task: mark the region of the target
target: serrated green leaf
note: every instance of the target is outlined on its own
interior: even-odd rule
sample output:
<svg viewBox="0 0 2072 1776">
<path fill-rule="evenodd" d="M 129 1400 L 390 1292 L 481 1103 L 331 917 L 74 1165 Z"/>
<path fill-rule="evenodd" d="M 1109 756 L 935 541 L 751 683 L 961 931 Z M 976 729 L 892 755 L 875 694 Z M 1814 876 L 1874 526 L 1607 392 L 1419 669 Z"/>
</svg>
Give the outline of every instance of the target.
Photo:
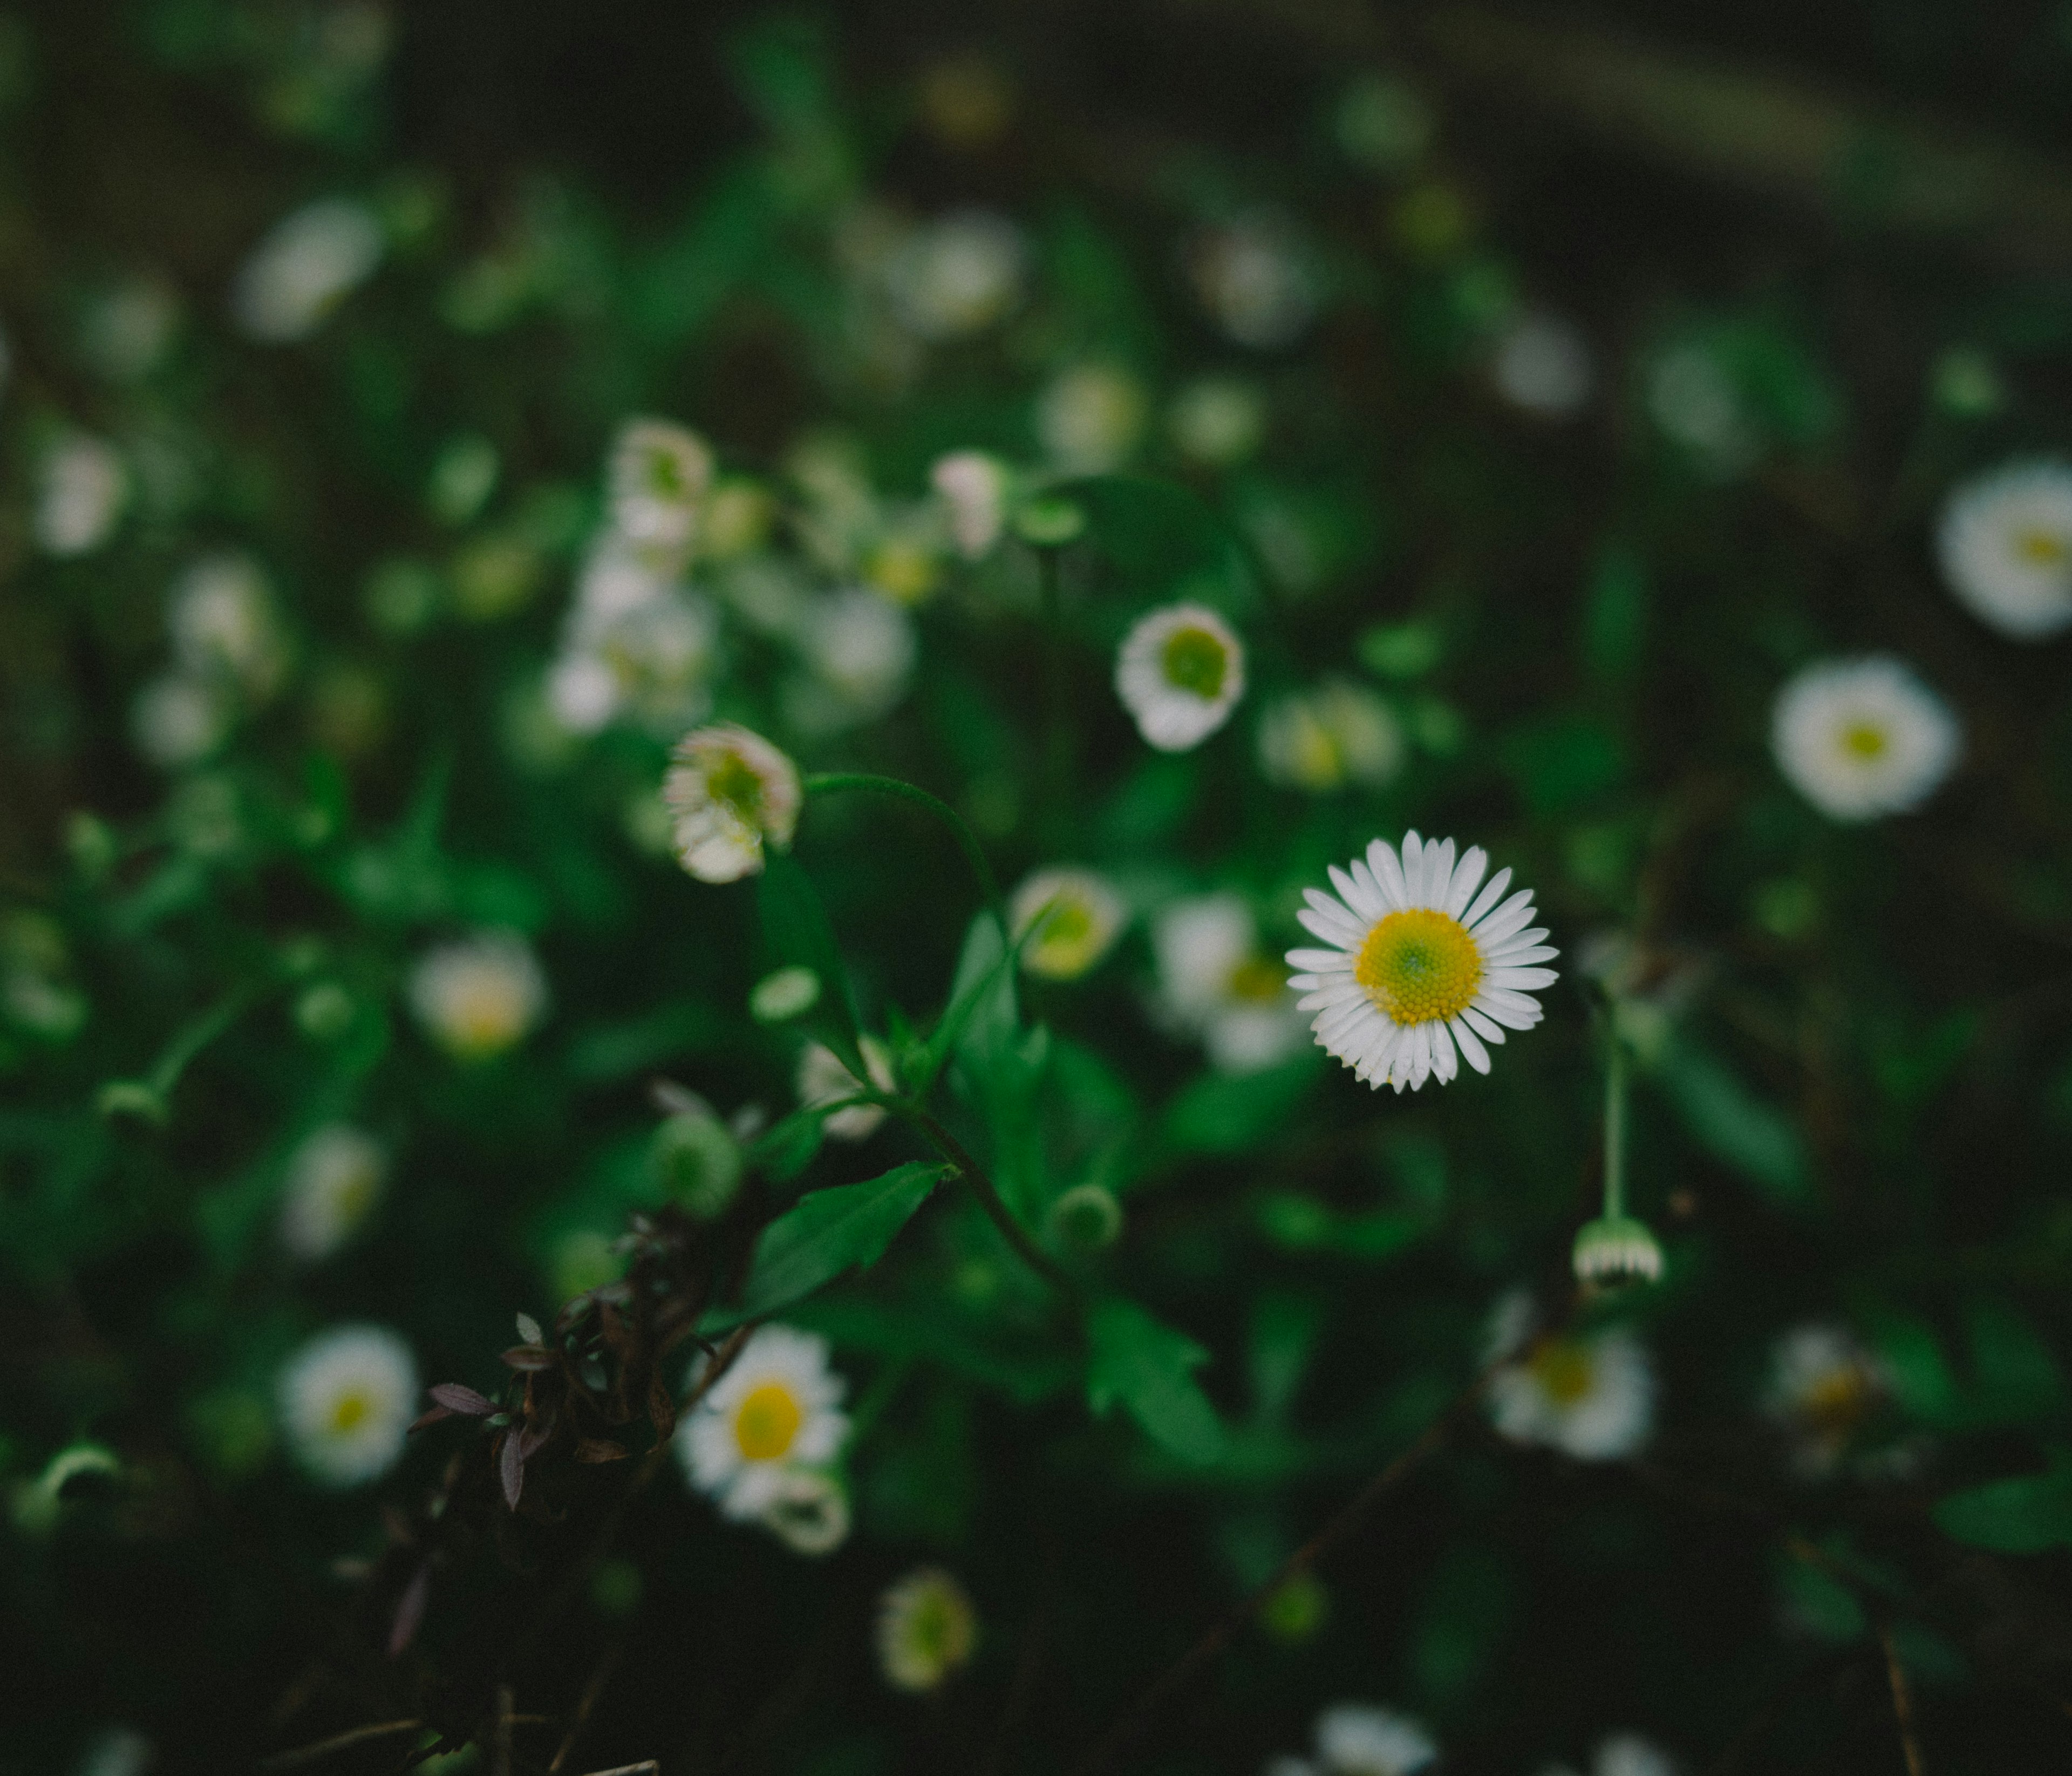
<svg viewBox="0 0 2072 1776">
<path fill-rule="evenodd" d="M 750 1276 L 738 1307 L 708 1316 L 702 1326 L 709 1331 L 771 1313 L 803 1298 L 851 1268 L 865 1268 L 876 1262 L 946 1174 L 935 1162 L 908 1162 L 874 1180 L 812 1192 L 764 1229 L 756 1244 Z"/>
<path fill-rule="evenodd" d="M 1088 1315 L 1087 1397 L 1092 1409 L 1103 1416 L 1118 1403 L 1150 1438 L 1172 1455 L 1192 1464 L 1205 1465 L 1216 1460 L 1224 1449 L 1225 1432 L 1213 1408 L 1193 1378 L 1192 1371 L 1207 1361 L 1208 1353 L 1190 1338 L 1161 1322 L 1145 1309 L 1121 1297 L 1110 1297 L 1097 1304 Z"/>
<path fill-rule="evenodd" d="M 1968 1488 L 1947 1496 L 1932 1509 L 1937 1525 L 1957 1540 L 1998 1552 L 2025 1555 L 2072 1544 L 2072 1469 L 2060 1469 L 2049 1474 L 2006 1479 Z"/>
</svg>

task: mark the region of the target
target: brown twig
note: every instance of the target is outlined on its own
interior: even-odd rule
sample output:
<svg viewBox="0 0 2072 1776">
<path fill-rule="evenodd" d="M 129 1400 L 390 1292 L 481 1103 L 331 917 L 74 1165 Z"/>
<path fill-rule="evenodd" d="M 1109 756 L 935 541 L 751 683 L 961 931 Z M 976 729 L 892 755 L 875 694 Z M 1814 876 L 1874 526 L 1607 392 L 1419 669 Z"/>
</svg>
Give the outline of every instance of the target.
<svg viewBox="0 0 2072 1776">
<path fill-rule="evenodd" d="M 1897 1731 L 1909 1776 L 1926 1776 L 1925 1766 L 1915 1728 L 1911 1691 L 1893 1637 L 1890 1624 L 1881 1614 L 1877 1622 L 1877 1634 L 1882 1649 Z"/>
<path fill-rule="evenodd" d="M 262 1772 L 284 1770 L 314 1762 L 335 1753 L 372 1740 L 423 1730 L 426 1723 L 415 1718 L 364 1725 L 320 1741 L 258 1760 L 255 1768 Z"/>
<path fill-rule="evenodd" d="M 497 1689 L 491 1740 L 492 1776 L 512 1776 L 512 1719 L 516 1700 L 510 1685 L 503 1684 Z"/>
<path fill-rule="evenodd" d="M 586 1686 L 560 1745 L 549 1766 L 549 1776 L 557 1776 L 623 1655 L 625 1642 L 619 1641 L 610 1646 L 598 1660 Z"/>
<path fill-rule="evenodd" d="M 586 1776 L 651 1776 L 651 1773 L 659 1773 L 661 1767 L 658 1760 L 651 1759 L 629 1765 L 615 1767 L 610 1770 L 586 1773 Z"/>
</svg>

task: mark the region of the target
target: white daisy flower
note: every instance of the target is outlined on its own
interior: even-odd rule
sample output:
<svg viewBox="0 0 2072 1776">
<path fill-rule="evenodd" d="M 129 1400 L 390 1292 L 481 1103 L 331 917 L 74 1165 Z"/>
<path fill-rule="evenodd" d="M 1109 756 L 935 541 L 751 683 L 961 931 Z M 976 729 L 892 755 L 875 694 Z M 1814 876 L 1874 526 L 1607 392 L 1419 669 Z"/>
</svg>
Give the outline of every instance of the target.
<svg viewBox="0 0 2072 1776">
<path fill-rule="evenodd" d="M 1499 1303 L 1492 1319 L 1491 1359 L 1513 1357 L 1492 1374 L 1486 1397 L 1491 1419 L 1498 1433 L 1513 1441 L 1552 1446 L 1578 1460 L 1614 1460 L 1634 1453 L 1646 1441 L 1652 1427 L 1655 1383 L 1651 1359 L 1640 1339 L 1621 1326 L 1595 1333 L 1534 1336 L 1535 1316 L 1529 1297 L 1517 1292 Z"/>
<path fill-rule="evenodd" d="M 812 1042 L 801 1052 L 796 1079 L 796 1092 L 803 1108 L 852 1098 L 860 1088 L 859 1083 L 841 1059 L 824 1044 Z M 858 1142 L 869 1137 L 882 1123 L 887 1112 L 879 1105 L 856 1103 L 824 1117 L 822 1128 L 830 1138 Z M 889 1050 L 876 1038 L 865 1034 L 857 1039 L 872 1087 L 890 1094 L 898 1089 Z"/>
<path fill-rule="evenodd" d="M 1312 888 L 1299 917 L 1307 930 L 1336 948 L 1289 952 L 1300 1009 L 1318 1013 L 1310 1025 L 1318 1042 L 1370 1086 L 1419 1089 L 1429 1078 L 1451 1081 L 1462 1054 L 1480 1073 L 1490 1070 L 1485 1042 L 1502 1043 L 1504 1029 L 1529 1030 L 1544 1015 L 1533 993 L 1558 978 L 1544 964 L 1560 952 L 1544 946 L 1544 928 L 1527 928 L 1535 912 L 1529 890 L 1503 898 L 1512 874 L 1507 867 L 1480 887 L 1489 859 L 1481 848 L 1472 848 L 1456 863 L 1454 841 L 1423 841 L 1413 830 L 1397 852 L 1377 838 L 1348 870 L 1330 870 L 1338 899 Z"/>
<path fill-rule="evenodd" d="M 873 591 L 854 587 L 817 601 L 799 635 L 800 648 L 814 675 L 812 685 L 799 697 L 808 730 L 820 731 L 874 720 L 893 709 L 906 691 L 918 651 L 912 620 L 898 606 Z"/>
<path fill-rule="evenodd" d="M 821 1469 L 787 1468 L 779 1475 L 774 1497 L 759 1514 L 759 1521 L 795 1552 L 816 1556 L 831 1552 L 846 1540 L 853 1519 L 847 1492 L 837 1475 Z"/>
<path fill-rule="evenodd" d="M 610 452 L 607 474 L 611 520 L 619 536 L 638 551 L 664 559 L 679 559 L 691 546 L 714 471 L 714 458 L 709 446 L 695 434 L 671 421 L 638 417 L 623 425 Z"/>
<path fill-rule="evenodd" d="M 1030 933 L 1021 952 L 1021 966 L 1039 977 L 1059 980 L 1075 979 L 1092 970 L 1107 953 L 1126 922 L 1126 908 L 1119 894 L 1104 877 L 1081 868 L 1059 866 L 1038 870 L 1027 877 L 1013 894 L 1009 910 L 1010 928 L 1018 943 Z"/>
<path fill-rule="evenodd" d="M 104 544 L 113 532 L 130 497 L 130 475 L 121 454 L 109 443 L 83 433 L 72 433 L 60 438 L 43 458 L 33 520 L 35 537 L 44 553 L 63 558 L 87 554 Z"/>
<path fill-rule="evenodd" d="M 1241 895 L 1219 893 L 1174 902 L 1159 913 L 1152 929 L 1153 949 L 1157 963 L 1160 1007 L 1171 1027 L 1201 1038 L 1216 1067 L 1229 1073 L 1256 1071 L 1283 1059 L 1301 1044 L 1304 1026 L 1288 989 L 1286 971 L 1280 962 L 1260 952 L 1254 916 Z"/>
<path fill-rule="evenodd" d="M 438 946 L 420 958 L 409 977 L 409 994 L 413 1009 L 426 1031 L 455 1059 L 469 1062 L 487 1059 L 513 1047 L 533 1028 L 547 1007 L 547 982 L 529 947 L 514 933 L 487 932 Z"/>
<path fill-rule="evenodd" d="M 351 1324 L 332 1329 L 309 1340 L 282 1371 L 278 1388 L 280 1410 L 290 1445 L 306 1470 L 321 1482 L 340 1487 L 374 1479 L 393 1466 L 403 1450 L 406 1430 L 418 1411 L 419 1377 L 410 1348 L 398 1334 L 384 1327 Z"/>
<path fill-rule="evenodd" d="M 754 1521 L 784 1501 L 791 1478 L 797 1471 L 825 1466 L 836 1458 L 848 1433 L 849 1420 L 839 1407 L 846 1384 L 828 1367 L 828 1346 L 825 1338 L 779 1325 L 768 1325 L 754 1332 L 723 1376 L 683 1419 L 675 1437 L 676 1449 L 692 1486 L 713 1499 L 723 1515 L 736 1521 Z"/>
<path fill-rule="evenodd" d="M 717 884 L 761 872 L 766 841 L 781 850 L 789 846 L 803 800 L 803 787 L 796 767 L 786 754 L 761 737 L 736 724 L 722 723 L 693 730 L 677 743 L 663 784 L 663 797 L 675 819 L 674 845 L 683 868 L 699 880 Z"/>
<path fill-rule="evenodd" d="M 2040 639 L 2072 625 L 2072 463 L 2054 457 L 2018 459 L 1965 482 L 1951 494 L 1943 508 L 1935 540 L 1942 573 L 1955 595 L 1981 622 L 2015 639 Z"/>
<path fill-rule="evenodd" d="M 131 709 L 131 734 L 140 753 L 152 764 L 169 771 L 199 763 L 216 751 L 229 734 L 234 713 L 229 699 L 219 684 L 183 672 L 172 672 L 153 679 L 139 691 Z"/>
<path fill-rule="evenodd" d="M 1432 1763 L 1438 1756 L 1438 1747 L 1420 1721 L 1403 1712 L 1377 1705 L 1347 1703 L 1329 1708 L 1318 1718 L 1314 1732 L 1317 1764 L 1330 1776 L 1408 1776 Z"/>
<path fill-rule="evenodd" d="M 232 680 L 253 698 L 263 699 L 278 688 L 287 668 L 290 652 L 265 576 L 256 562 L 243 554 L 225 552 L 195 561 L 179 577 L 169 593 L 167 622 L 175 656 L 184 669 L 198 676 Z"/>
<path fill-rule="evenodd" d="M 1052 382 L 1039 400 L 1036 416 L 1037 433 L 1046 456 L 1066 475 L 1098 475 L 1120 468 L 1133 454 L 1141 438 L 1146 419 L 1146 394 L 1137 379 L 1121 369 L 1099 364 L 1083 364 L 1064 372 Z"/>
<path fill-rule="evenodd" d="M 365 1221 L 382 1194 L 388 1170 L 388 1155 L 380 1143 L 364 1131 L 347 1124 L 331 1124 L 316 1129 L 302 1142 L 290 1161 L 280 1224 L 280 1240 L 291 1255 L 306 1262 L 323 1260 L 342 1247 Z"/>
<path fill-rule="evenodd" d="M 1675 1776 L 1676 1763 L 1663 1749 L 1642 1735 L 1633 1733 L 1621 1733 L 1605 1737 L 1597 1747 L 1593 1764 L 1593 1776 Z"/>
<path fill-rule="evenodd" d="M 708 710 L 719 634 L 718 613 L 708 598 L 638 570 L 622 575 L 610 567 L 593 563 L 569 623 L 561 653 L 549 672 L 546 695 L 556 719 L 572 734 L 594 734 L 619 717 L 631 717 L 656 732 L 678 732 Z"/>
<path fill-rule="evenodd" d="M 1835 1471 L 1863 1424 L 1890 1393 L 1889 1375 L 1880 1359 L 1844 1326 L 1818 1322 L 1799 1326 L 1779 1337 L 1771 1350 L 1771 1376 L 1764 1403 L 1766 1412 L 1791 1437 L 1794 1466 L 1804 1474 L 1816 1478 Z"/>
<path fill-rule="evenodd" d="M 1961 729 L 1946 703 L 1903 662 L 1889 656 L 1871 656 L 1821 662 L 1803 669 L 1781 689 L 1774 707 L 1771 742 L 1777 763 L 1787 780 L 1820 812 L 1837 820 L 1860 821 L 1917 808 L 1930 796 L 1952 771 L 1961 751 Z"/>
<path fill-rule="evenodd" d="M 1565 419 L 1581 411 L 1591 397 L 1597 376 L 1588 340 L 1573 323 L 1557 315 L 1534 310 L 1519 317 L 1504 334 L 1491 361 L 1490 372 L 1494 388 L 1505 400 L 1529 414 L 1551 420 Z"/>
<path fill-rule="evenodd" d="M 1342 679 L 1329 679 L 1308 691 L 1284 696 L 1268 705 L 1260 720 L 1256 742 L 1262 773 L 1268 782 L 1314 794 L 1326 794 L 1348 787 L 1378 787 L 1396 777 L 1408 754 L 1401 726 L 1383 697 L 1367 687 Z"/>
<path fill-rule="evenodd" d="M 954 212 L 914 230 L 884 268 L 894 307 L 906 329 L 921 339 L 936 342 L 971 336 L 1003 319 L 1020 301 L 1027 254 L 1021 232 L 1009 220 L 993 212 L 974 208 Z"/>
<path fill-rule="evenodd" d="M 1318 306 L 1317 282 L 1309 262 L 1289 221 L 1277 213 L 1261 212 L 1244 216 L 1201 237 L 1190 257 L 1190 268 L 1199 299 L 1219 326 L 1236 343 L 1258 350 L 1274 349 L 1292 343 L 1314 319 Z"/>
<path fill-rule="evenodd" d="M 1213 467 L 1230 467 L 1253 456 L 1264 437 L 1266 421 L 1265 402 L 1257 389 L 1248 383 L 1227 377 L 1206 377 L 1189 384 L 1176 395 L 1166 419 L 1169 432 L 1177 449 L 1191 460 Z"/>
<path fill-rule="evenodd" d="M 967 1591 L 949 1572 L 931 1564 L 913 1569 L 890 1585 L 880 1597 L 875 1626 L 875 1642 L 880 1667 L 886 1682 L 896 1688 L 919 1694 L 936 1690 L 969 1661 L 976 1646 L 976 1613 Z"/>
<path fill-rule="evenodd" d="M 1011 482 L 1009 469 L 996 458 L 978 450 L 960 450 L 940 456 L 931 467 L 930 483 L 945 506 L 949 533 L 959 553 L 968 559 L 977 559 L 990 551 L 1001 535 Z"/>
<path fill-rule="evenodd" d="M 380 261 L 385 245 L 380 223 L 367 206 L 351 199 L 333 197 L 313 202 L 284 217 L 258 244 L 238 273 L 232 294 L 232 314 L 248 335 L 269 343 L 290 343 L 311 335 L 344 298 L 370 277 Z"/>
<path fill-rule="evenodd" d="M 1245 656 L 1242 643 L 1224 619 L 1205 606 L 1182 602 L 1154 610 L 1136 623 L 1117 652 L 1115 680 L 1117 692 L 1149 745 L 1166 752 L 1192 749 L 1225 723 L 1245 689 Z"/>
</svg>

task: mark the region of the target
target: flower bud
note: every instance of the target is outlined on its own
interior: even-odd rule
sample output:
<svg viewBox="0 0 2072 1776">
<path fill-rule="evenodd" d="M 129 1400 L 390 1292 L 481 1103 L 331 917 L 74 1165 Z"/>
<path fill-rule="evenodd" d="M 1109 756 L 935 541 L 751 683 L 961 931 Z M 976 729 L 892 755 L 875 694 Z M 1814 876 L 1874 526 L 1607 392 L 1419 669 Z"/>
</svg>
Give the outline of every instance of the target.
<svg viewBox="0 0 2072 1776">
<path fill-rule="evenodd" d="M 1114 1195 L 1101 1185 L 1088 1182 L 1071 1188 L 1058 1198 L 1050 1212 L 1052 1227 L 1059 1237 L 1072 1247 L 1083 1252 L 1096 1252 L 1112 1244 L 1120 1235 L 1124 1218 L 1122 1207 Z"/>
<path fill-rule="evenodd" d="M 1660 1245 L 1646 1223 L 1629 1216 L 1594 1219 L 1579 1230 L 1572 1249 L 1572 1260 L 1575 1276 L 1585 1287 L 1610 1289 L 1638 1281 L 1654 1282 L 1661 1278 L 1664 1261 Z"/>
</svg>

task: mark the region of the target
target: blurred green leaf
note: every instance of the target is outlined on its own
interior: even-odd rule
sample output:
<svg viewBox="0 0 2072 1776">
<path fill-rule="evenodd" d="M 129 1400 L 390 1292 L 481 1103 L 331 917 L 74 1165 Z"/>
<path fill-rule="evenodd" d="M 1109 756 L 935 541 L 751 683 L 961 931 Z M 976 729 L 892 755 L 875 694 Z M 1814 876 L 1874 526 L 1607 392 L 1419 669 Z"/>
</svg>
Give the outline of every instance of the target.
<svg viewBox="0 0 2072 1776">
<path fill-rule="evenodd" d="M 1672 1104 L 1693 1139 L 1714 1157 L 1738 1173 L 1779 1206 L 1799 1206 L 1810 1199 L 1811 1174 L 1799 1129 L 1782 1112 L 1754 1093 L 1722 1061 L 1688 1037 L 1679 1037 L 1667 1046 L 1655 1062 L 1651 1076 Z"/>
<path fill-rule="evenodd" d="M 1627 678 L 1640 663 L 1644 643 L 1650 588 L 1646 565 L 1638 551 L 1628 543 L 1616 541 L 1607 543 L 1600 551 L 1592 567 L 1585 592 L 1582 649 L 1585 663 L 1594 675 L 1606 680 Z"/>
<path fill-rule="evenodd" d="M 1119 569 L 1140 604 L 1149 603 L 1184 586 L 1187 595 L 1222 607 L 1231 616 L 1242 616 L 1256 594 L 1244 558 L 1226 520 L 1194 491 L 1182 484 L 1140 476 L 1108 475 L 1069 481 L 1059 489 L 1080 507 L 1088 520 L 1087 540 Z"/>
<path fill-rule="evenodd" d="M 1537 719 L 1516 728 L 1501 742 L 1501 757 L 1531 814 L 1544 818 L 1571 812 L 1623 782 L 1629 767 L 1626 745 L 1618 733 L 1591 717 L 1567 713 Z"/>
<path fill-rule="evenodd" d="M 1302 1103 L 1322 1073 L 1320 1054 L 1306 1050 L 1294 1059 L 1276 1067 L 1248 1074 L 1205 1073 L 1182 1088 L 1166 1107 L 1161 1126 L 1163 1143 L 1174 1151 L 1230 1156 L 1253 1150 L 1282 1133 L 1297 1116 Z"/>
<path fill-rule="evenodd" d="M 1933 1508 L 1934 1520 L 1951 1536 L 1968 1544 L 2006 1554 L 2031 1554 L 2072 1544 L 2072 1466 L 2045 1474 L 1992 1482 L 1948 1494 Z"/>
<path fill-rule="evenodd" d="M 1092 1410 L 1104 1416 L 1118 1403 L 1153 1441 L 1176 1457 L 1194 1466 L 1216 1461 L 1224 1448 L 1224 1432 L 1213 1408 L 1193 1379 L 1193 1371 L 1208 1360 L 1208 1353 L 1190 1338 L 1165 1325 L 1133 1302 L 1112 1296 L 1096 1304 L 1088 1315 L 1087 1397 Z"/>
<path fill-rule="evenodd" d="M 770 1314 L 803 1298 L 851 1268 L 866 1268 L 877 1260 L 947 1174 L 938 1163 L 915 1161 L 905 1164 L 873 1180 L 812 1191 L 764 1229 L 755 1246 L 750 1272 L 738 1307 L 707 1314 L 701 1328 L 713 1331 Z"/>
</svg>

